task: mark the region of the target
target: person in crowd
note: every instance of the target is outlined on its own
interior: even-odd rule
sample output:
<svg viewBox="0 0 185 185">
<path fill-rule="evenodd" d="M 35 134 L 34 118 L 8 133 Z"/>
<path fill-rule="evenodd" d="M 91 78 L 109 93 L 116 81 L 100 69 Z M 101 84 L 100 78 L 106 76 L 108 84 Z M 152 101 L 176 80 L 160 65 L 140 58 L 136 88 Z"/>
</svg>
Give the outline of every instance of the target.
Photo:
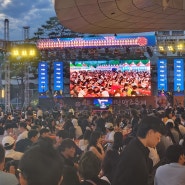
<svg viewBox="0 0 185 185">
<path fill-rule="evenodd" d="M 19 140 L 16 144 L 15 151 L 21 152 L 23 153 L 30 147 L 35 143 L 38 141 L 39 136 L 39 132 L 37 130 L 31 129 L 33 130 L 29 130 L 28 133 L 28 138 L 23 139 Z"/>
<path fill-rule="evenodd" d="M 40 136 L 39 140 L 41 138 L 50 137 L 50 130 L 47 128 L 42 128 L 40 131 Z"/>
<path fill-rule="evenodd" d="M 165 156 L 166 150 L 169 146 L 173 144 L 172 140 L 168 133 L 166 129 L 166 128 L 165 126 L 165 131 L 163 135 L 161 137 L 160 141 L 157 145 L 156 147 L 158 155 L 159 155 L 160 160 L 164 158 Z"/>
<path fill-rule="evenodd" d="M 168 135 L 169 136 L 174 144 L 178 144 L 180 139 L 179 134 L 177 130 L 175 130 L 174 125 L 174 123 L 169 121 L 166 123 L 167 136 Z"/>
<path fill-rule="evenodd" d="M 113 124 L 111 122 L 107 122 L 105 125 L 106 130 L 106 134 L 104 140 L 104 146 L 105 144 L 107 149 L 111 148 L 114 141 L 114 135 L 115 133 Z"/>
<path fill-rule="evenodd" d="M 71 121 L 71 119 L 73 115 L 71 112 L 67 114 L 64 122 L 63 129 L 67 131 L 68 132 L 69 132 L 69 128 L 72 127 L 73 127 L 73 125 Z"/>
<path fill-rule="evenodd" d="M 114 137 L 114 141 L 111 149 L 120 155 L 122 152 L 124 148 L 124 141 L 122 133 L 118 131 L 119 132 L 115 132 Z"/>
<path fill-rule="evenodd" d="M 83 135 L 81 127 L 78 125 L 78 121 L 75 117 L 74 119 L 73 117 L 72 122 L 74 129 L 75 139 L 78 139 Z"/>
<path fill-rule="evenodd" d="M 4 115 L 4 113 L 2 107 L 0 107 L 0 119 L 3 119 Z"/>
<path fill-rule="evenodd" d="M 79 147 L 82 151 L 86 151 L 89 144 L 90 137 L 92 132 L 90 129 L 86 129 L 85 133 L 83 134 L 83 138 L 79 140 L 78 147 L 79 145 Z"/>
<path fill-rule="evenodd" d="M 147 109 L 146 104 L 142 104 L 141 107 L 141 113 L 140 111 L 141 117 L 142 119 L 147 116 L 148 112 L 147 114 Z"/>
<path fill-rule="evenodd" d="M 181 120 L 180 117 L 177 117 L 174 121 L 174 128 L 178 133 L 179 135 L 179 139 L 182 139 L 185 134 L 185 127 L 181 124 Z"/>
<path fill-rule="evenodd" d="M 96 129 L 98 130 L 103 134 L 107 133 L 106 132 L 105 125 L 107 120 L 106 119 L 108 115 L 106 111 L 104 111 L 101 113 L 101 117 L 96 120 Z"/>
<path fill-rule="evenodd" d="M 0 184 L 3 185 L 17 185 L 19 184 L 18 180 L 14 174 L 9 173 L 2 171 L 4 170 L 5 160 L 5 151 L 2 145 L 0 143 Z"/>
<path fill-rule="evenodd" d="M 118 150 L 111 149 L 113 150 L 108 150 L 105 154 L 105 156 L 102 162 L 101 167 L 101 171 L 100 176 L 101 174 L 101 179 L 105 179 L 104 180 L 111 184 L 114 172 L 115 172 L 116 164 L 117 166 L 120 156 L 120 154 L 116 151 Z"/>
<path fill-rule="evenodd" d="M 109 185 L 111 184 L 97 176 L 99 175 L 101 168 L 101 162 L 97 156 L 92 152 L 90 151 L 86 151 L 82 156 L 79 162 L 79 171 L 80 175 L 83 179 L 83 182 L 82 180 L 81 185 L 96 185 L 94 184 L 101 185 Z"/>
<path fill-rule="evenodd" d="M 45 138 L 41 140 L 35 145 L 25 152 L 19 163 L 19 170 L 18 168 L 20 180 L 20 185 L 60 185 L 62 181 L 63 165 L 64 167 L 63 161 L 61 157 L 55 149 L 53 148 L 52 141 L 50 138 Z"/>
<path fill-rule="evenodd" d="M 20 122 L 19 125 L 18 130 L 19 128 L 20 133 L 17 138 L 16 142 L 20 141 L 19 140 L 27 138 L 28 136 L 27 124 L 24 122 Z"/>
<path fill-rule="evenodd" d="M 159 142 L 161 137 L 161 133 L 162 135 L 164 131 L 164 124 L 159 118 L 152 116 L 148 116 L 143 119 L 139 125 L 137 135 L 137 137 L 132 139 L 126 147 L 122 153 L 114 174 L 113 178 L 112 185 L 134 185 L 138 184 L 147 185 L 149 174 L 152 168 L 152 161 L 149 157 L 149 149 L 146 147 L 156 147 L 156 146 Z"/>
<path fill-rule="evenodd" d="M 80 185 L 80 177 L 78 171 L 74 168 L 70 166 L 64 166 L 63 173 L 63 177 L 61 185 Z"/>
<path fill-rule="evenodd" d="M 61 144 L 58 148 L 58 150 L 61 156 L 64 160 L 64 165 L 67 166 L 75 167 L 76 169 L 78 168 L 78 164 L 73 161 L 75 157 L 76 151 L 76 145 L 74 141 L 68 138 L 66 139 L 64 139 Z"/>
<path fill-rule="evenodd" d="M 59 148 L 57 147 L 60 146 L 60 145 L 64 139 L 69 138 L 69 135 L 67 131 L 63 130 L 59 130 L 56 134 L 56 139 L 55 148 Z"/>
<path fill-rule="evenodd" d="M 32 121 L 33 115 L 33 110 L 32 106 L 28 106 L 25 114 L 26 118 L 27 119 L 31 119 Z"/>
<path fill-rule="evenodd" d="M 41 117 L 42 119 L 43 117 L 43 111 L 41 107 L 42 106 L 37 106 L 37 118 Z"/>
<path fill-rule="evenodd" d="M 182 112 L 180 117 L 181 121 L 181 123 L 184 127 L 185 125 L 185 112 Z"/>
<path fill-rule="evenodd" d="M 9 123 L 5 124 L 4 128 L 5 132 L 4 131 L 4 136 L 8 136 L 8 135 L 13 137 L 14 133 L 13 135 L 14 132 L 13 131 L 14 126 L 12 125 L 14 124 Z"/>
<path fill-rule="evenodd" d="M 66 184 L 65 185 L 69 184 L 69 181 L 66 179 L 69 179 L 69 174 L 67 173 L 71 172 L 72 173 L 71 179 L 73 175 L 73 179 L 70 180 L 70 183 L 76 185 L 73 183 L 77 182 L 77 185 L 80 181 L 78 177 L 78 171 L 77 173 L 78 167 L 78 163 L 74 163 L 76 151 L 76 144 L 71 139 L 67 138 L 68 139 L 64 139 L 61 144 L 58 148 L 58 150 L 60 154 L 64 161 L 64 172 L 63 176 L 64 182 L 63 181 L 62 185 Z"/>
<path fill-rule="evenodd" d="M 182 103 L 178 103 L 176 110 L 177 110 L 177 114 L 181 114 L 185 112 L 183 111 L 185 111 L 183 106 Z"/>
<path fill-rule="evenodd" d="M 0 143 L 2 143 L 2 138 L 3 140 L 5 130 L 4 129 L 3 124 L 0 119 Z"/>
<path fill-rule="evenodd" d="M 173 115 L 172 108 L 167 108 L 164 113 L 163 121 L 166 125 L 167 122 L 173 122 L 174 125 Z"/>
<path fill-rule="evenodd" d="M 132 130 L 131 134 L 134 136 L 136 136 L 138 127 L 139 125 L 140 118 L 139 117 L 137 110 L 133 109 L 131 109 L 131 116 L 132 114 L 131 118 L 132 116 L 131 120 Z"/>
<path fill-rule="evenodd" d="M 20 160 L 23 155 L 23 153 L 15 151 L 14 149 L 15 147 L 15 139 L 13 137 L 9 136 L 5 136 L 2 141 L 2 144 L 5 150 L 5 158 L 13 159 L 16 160 Z"/>
<path fill-rule="evenodd" d="M 166 156 L 169 162 L 169 164 L 166 164 L 161 166 L 157 168 L 154 180 L 154 185 L 175 185 L 180 184 L 178 185 L 183 185 L 185 181 L 185 165 L 184 167 L 185 161 L 185 156 L 184 151 L 182 146 L 176 144 L 168 147 L 168 148 L 166 151 Z"/>
<path fill-rule="evenodd" d="M 103 160 L 105 154 L 104 150 L 102 146 L 102 140 L 100 132 L 96 131 L 93 131 L 91 134 L 88 147 L 87 148 L 88 151 L 92 151 L 100 160 Z"/>
</svg>

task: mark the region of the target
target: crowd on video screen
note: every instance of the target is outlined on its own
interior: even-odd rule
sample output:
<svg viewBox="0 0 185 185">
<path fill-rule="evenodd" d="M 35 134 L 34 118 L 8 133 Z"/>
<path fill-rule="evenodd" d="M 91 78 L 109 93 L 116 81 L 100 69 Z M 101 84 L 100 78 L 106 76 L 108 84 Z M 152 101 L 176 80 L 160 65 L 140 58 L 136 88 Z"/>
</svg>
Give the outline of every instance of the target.
<svg viewBox="0 0 185 185">
<path fill-rule="evenodd" d="M 150 96 L 151 94 L 151 80 L 150 71 L 142 71 L 132 70 L 128 71 L 114 70 L 74 70 L 70 72 L 70 93 L 71 97 L 114 97 L 137 96 Z"/>
</svg>

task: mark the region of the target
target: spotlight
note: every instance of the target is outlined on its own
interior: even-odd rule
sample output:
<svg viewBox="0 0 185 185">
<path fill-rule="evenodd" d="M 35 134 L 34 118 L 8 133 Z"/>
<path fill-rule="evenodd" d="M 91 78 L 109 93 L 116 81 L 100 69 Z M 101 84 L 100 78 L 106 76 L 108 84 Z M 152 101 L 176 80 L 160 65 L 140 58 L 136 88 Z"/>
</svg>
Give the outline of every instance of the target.
<svg viewBox="0 0 185 185">
<path fill-rule="evenodd" d="M 183 45 L 182 44 L 178 44 L 177 46 L 177 50 L 181 51 L 182 49 L 183 51 Z"/>
<path fill-rule="evenodd" d="M 169 45 L 168 48 L 168 50 L 174 54 L 176 52 L 175 48 L 171 45 Z"/>
<path fill-rule="evenodd" d="M 164 51 L 164 47 L 163 46 L 159 46 L 159 51 L 162 52 Z"/>
<path fill-rule="evenodd" d="M 173 46 L 169 45 L 168 48 L 168 50 L 172 52 L 174 50 Z"/>
</svg>

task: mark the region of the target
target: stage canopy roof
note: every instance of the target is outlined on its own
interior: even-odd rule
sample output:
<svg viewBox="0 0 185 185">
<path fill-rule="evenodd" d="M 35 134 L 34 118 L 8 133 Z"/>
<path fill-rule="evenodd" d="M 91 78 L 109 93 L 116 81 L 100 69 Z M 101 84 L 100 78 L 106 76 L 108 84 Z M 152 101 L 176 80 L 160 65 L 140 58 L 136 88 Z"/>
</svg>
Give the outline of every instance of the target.
<svg viewBox="0 0 185 185">
<path fill-rule="evenodd" d="M 103 34 L 108 33 L 112 34 L 119 33 L 128 33 L 145 32 L 165 30 L 185 30 L 185 24 L 184 20 L 185 14 L 185 0 L 55 0 L 55 10 L 58 17 L 62 25 L 76 32 L 98 34 Z"/>
</svg>

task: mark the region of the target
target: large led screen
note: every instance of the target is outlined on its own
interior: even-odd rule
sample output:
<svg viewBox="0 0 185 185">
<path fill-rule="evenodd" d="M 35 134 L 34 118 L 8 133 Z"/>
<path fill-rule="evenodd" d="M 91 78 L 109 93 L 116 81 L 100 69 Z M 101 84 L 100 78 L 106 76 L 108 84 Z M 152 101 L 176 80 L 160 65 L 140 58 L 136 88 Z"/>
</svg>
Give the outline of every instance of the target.
<svg viewBox="0 0 185 185">
<path fill-rule="evenodd" d="M 64 90 L 63 85 L 64 87 L 63 82 L 63 62 L 54 62 L 53 66 L 54 64 L 54 97 L 61 97 L 63 93 L 63 88 Z"/>
<path fill-rule="evenodd" d="M 48 92 L 48 66 L 47 62 L 39 62 L 38 71 L 38 77 L 39 75 L 38 82 L 38 89 L 39 93 L 46 93 L 47 90 Z"/>
<path fill-rule="evenodd" d="M 71 97 L 116 97 L 137 96 L 151 96 L 151 83 L 150 64 L 150 60 L 102 60 L 94 61 L 80 61 L 70 62 L 70 93 Z"/>
<path fill-rule="evenodd" d="M 157 64 L 158 70 L 158 91 L 167 91 L 168 87 L 167 89 L 167 60 L 165 59 L 159 59 Z"/>
<path fill-rule="evenodd" d="M 112 104 L 112 98 L 94 98 L 93 101 L 94 109 L 97 110 L 105 110 L 109 109 L 109 108 Z"/>
<path fill-rule="evenodd" d="M 184 60 L 182 59 L 174 59 L 174 93 L 178 95 L 179 93 L 179 95 L 182 94 L 183 96 L 184 92 L 183 94 L 184 90 Z"/>
</svg>

